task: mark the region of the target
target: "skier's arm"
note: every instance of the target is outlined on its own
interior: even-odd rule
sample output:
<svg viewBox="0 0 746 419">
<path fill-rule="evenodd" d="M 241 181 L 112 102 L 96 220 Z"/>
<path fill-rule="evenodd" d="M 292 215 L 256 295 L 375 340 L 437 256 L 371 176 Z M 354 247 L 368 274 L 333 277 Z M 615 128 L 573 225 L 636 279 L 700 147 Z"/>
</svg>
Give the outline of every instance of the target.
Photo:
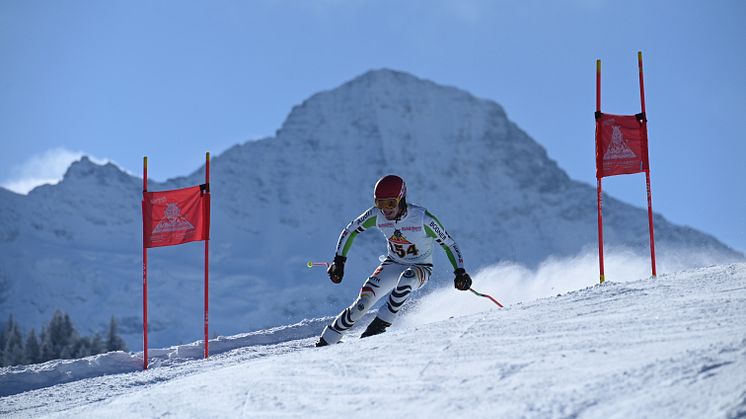
<svg viewBox="0 0 746 419">
<path fill-rule="evenodd" d="M 377 217 L 377 208 L 371 207 L 345 227 L 340 234 L 337 244 L 335 256 L 341 256 L 346 258 L 348 252 L 356 236 L 367 229 L 375 226 Z"/>
<path fill-rule="evenodd" d="M 438 244 L 442 247 L 455 270 L 464 269 L 464 264 L 460 249 L 456 243 L 451 237 L 437 218 L 429 212 L 427 210 L 424 219 L 424 228 L 428 237 L 433 237 Z"/>
<path fill-rule="evenodd" d="M 348 224 L 341 232 L 338 241 L 334 259 L 334 263 L 330 265 L 327 271 L 332 282 L 339 284 L 344 276 L 344 265 L 346 260 L 346 256 L 356 236 L 367 229 L 376 225 L 377 208 L 372 207 Z"/>
</svg>

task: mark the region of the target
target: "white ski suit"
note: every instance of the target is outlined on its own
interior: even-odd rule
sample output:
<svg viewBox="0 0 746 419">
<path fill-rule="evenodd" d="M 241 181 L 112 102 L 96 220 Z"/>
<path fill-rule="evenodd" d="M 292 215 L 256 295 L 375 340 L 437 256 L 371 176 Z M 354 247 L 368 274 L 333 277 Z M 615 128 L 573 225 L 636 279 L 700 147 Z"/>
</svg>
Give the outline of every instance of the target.
<svg viewBox="0 0 746 419">
<path fill-rule="evenodd" d="M 346 256 L 356 236 L 363 231 L 375 227 L 383 233 L 388 242 L 388 254 L 385 258 L 363 285 L 356 300 L 339 314 L 332 323 L 325 328 L 322 334 L 323 340 L 330 344 L 338 343 L 344 332 L 351 328 L 377 301 L 388 295 L 388 302 L 378 310 L 377 317 L 390 325 L 400 308 L 407 300 L 411 292 L 423 286 L 432 274 L 432 257 L 433 241 L 437 242 L 445 251 L 454 269 L 463 268 L 463 260 L 460 250 L 438 219 L 421 206 L 408 203 L 405 213 L 396 220 L 388 220 L 379 208 L 372 207 L 346 226 L 340 235 L 337 245 L 336 255 Z"/>
</svg>

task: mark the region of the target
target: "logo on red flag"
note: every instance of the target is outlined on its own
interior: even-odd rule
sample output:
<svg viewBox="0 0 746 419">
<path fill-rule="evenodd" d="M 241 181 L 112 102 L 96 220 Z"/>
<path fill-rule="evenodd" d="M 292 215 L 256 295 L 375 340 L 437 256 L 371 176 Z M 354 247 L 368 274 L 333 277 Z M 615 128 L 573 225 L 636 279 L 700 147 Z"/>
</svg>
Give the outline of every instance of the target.
<svg viewBox="0 0 746 419">
<path fill-rule="evenodd" d="M 643 123 L 636 115 L 624 116 L 603 114 L 597 121 L 596 136 L 597 178 L 616 175 L 637 173 L 646 171 L 649 166 L 647 156 L 647 139 Z"/>
<path fill-rule="evenodd" d="M 195 186 L 176 190 L 156 192 L 145 192 L 143 196 L 143 238 L 145 247 L 155 247 L 175 245 L 193 241 L 209 240 L 209 195 L 205 187 Z"/>
<path fill-rule="evenodd" d="M 619 125 L 612 125 L 612 134 L 611 143 L 607 149 L 603 157 L 604 161 L 609 160 L 616 160 L 633 158 L 637 157 L 631 149 L 625 140 Z"/>
<path fill-rule="evenodd" d="M 180 215 L 181 211 L 177 203 L 168 203 L 164 213 L 164 217 L 158 224 L 152 232 L 153 234 L 158 233 L 170 232 L 187 231 L 195 228 L 187 219 Z"/>
</svg>

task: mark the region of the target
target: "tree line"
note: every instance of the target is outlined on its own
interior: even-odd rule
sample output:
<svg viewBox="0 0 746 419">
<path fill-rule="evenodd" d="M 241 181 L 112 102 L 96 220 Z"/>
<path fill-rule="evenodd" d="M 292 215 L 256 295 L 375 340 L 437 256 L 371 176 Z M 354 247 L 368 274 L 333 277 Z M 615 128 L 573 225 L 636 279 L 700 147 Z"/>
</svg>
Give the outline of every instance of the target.
<svg viewBox="0 0 746 419">
<path fill-rule="evenodd" d="M 18 324 L 11 314 L 0 330 L 0 366 L 7 366 L 39 363 L 54 359 L 67 359 L 78 358 L 118 350 L 127 350 L 124 340 L 118 334 L 116 319 L 112 316 L 106 336 L 102 337 L 98 332 L 93 337 L 80 336 L 73 325 L 69 315 L 58 310 L 54 314 L 46 327 L 42 327 L 38 337 L 34 328 L 24 336 Z"/>
</svg>

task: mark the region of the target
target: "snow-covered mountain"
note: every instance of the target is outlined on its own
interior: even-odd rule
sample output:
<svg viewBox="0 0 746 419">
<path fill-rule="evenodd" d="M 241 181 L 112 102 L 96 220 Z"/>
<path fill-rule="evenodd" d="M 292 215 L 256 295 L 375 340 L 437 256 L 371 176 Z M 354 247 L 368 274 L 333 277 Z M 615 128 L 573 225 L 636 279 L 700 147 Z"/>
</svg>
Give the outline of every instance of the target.
<svg viewBox="0 0 746 419">
<path fill-rule="evenodd" d="M 313 349 L 313 337 L 323 326 L 323 321 L 314 321 L 211 341 L 216 354 L 203 362 L 199 343 L 150 352 L 154 356 L 149 371 L 141 371 L 142 353 L 114 352 L 78 360 L 54 360 L 41 365 L 0 368 L 0 415 L 4 417 L 307 417 L 516 418 L 740 418 L 746 415 L 746 310 L 746 264 L 733 264 L 672 273 L 653 280 L 622 276 L 623 282 L 608 282 L 547 298 L 510 305 L 499 311 L 490 303 L 445 287 L 418 301 L 388 333 L 361 340 L 357 338 L 363 328 L 356 328 L 340 345 Z"/>
<path fill-rule="evenodd" d="M 341 227 L 371 205 L 372 185 L 382 174 L 397 173 L 408 182 L 409 200 L 424 205 L 437 215 L 460 245 L 470 272 L 508 259 L 533 267 L 550 256 L 574 255 L 597 243 L 595 187 L 571 180 L 535 141 L 509 120 L 499 104 L 401 72 L 377 69 L 364 74 L 332 90 L 318 93 L 294 108 L 275 136 L 234 146 L 212 160 L 211 333 L 224 335 L 333 314 L 349 303 L 385 248 L 378 232 L 365 233 L 355 242 L 342 286 L 331 285 L 322 270 L 308 270 L 307 260 L 330 260 Z M 111 164 L 100 166 L 85 158 L 73 164 L 58 185 L 38 187 L 24 197 L 0 188 L 0 317 L 13 313 L 24 328 L 40 327 L 57 308 L 68 312 L 84 334 L 104 329 L 112 314 L 121 320 L 121 330 L 131 349 L 141 346 L 141 181 Z M 150 250 L 149 255 L 150 337 L 155 346 L 198 340 L 202 329 L 202 243 Z M 646 212 L 606 196 L 605 201 L 605 233 L 609 247 L 625 245 L 645 252 L 648 238 Z M 656 239 L 662 261 L 670 251 L 684 249 L 716 255 L 724 260 L 744 258 L 714 238 L 690 228 L 674 225 L 656 214 Z M 152 191 L 203 183 L 204 167 L 188 176 L 149 186 Z M 438 252 L 433 283 L 451 281 L 450 266 Z M 153 165 L 159 156 L 150 156 Z"/>
</svg>

